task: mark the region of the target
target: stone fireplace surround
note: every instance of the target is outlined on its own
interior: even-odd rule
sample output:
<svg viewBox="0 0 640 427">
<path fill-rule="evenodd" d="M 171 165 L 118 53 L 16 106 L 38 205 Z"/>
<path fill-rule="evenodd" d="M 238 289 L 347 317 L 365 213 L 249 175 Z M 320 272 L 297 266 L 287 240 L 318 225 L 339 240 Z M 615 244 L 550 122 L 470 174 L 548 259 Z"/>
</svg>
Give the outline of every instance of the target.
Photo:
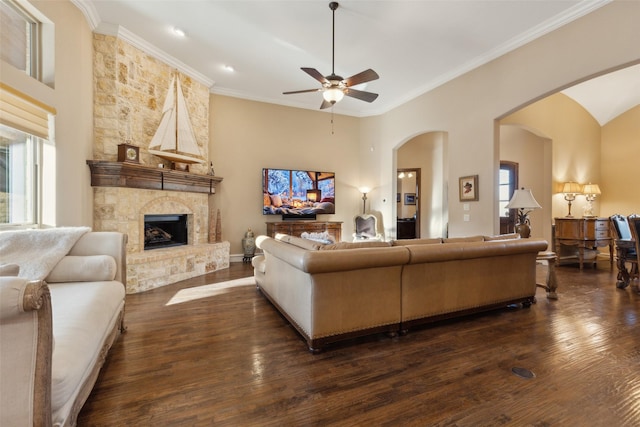
<svg viewBox="0 0 640 427">
<path fill-rule="evenodd" d="M 168 172 L 170 163 L 148 152 L 148 145 L 160 122 L 162 106 L 172 77 L 176 72 L 181 82 L 198 145 L 203 158 L 208 158 L 209 129 L 209 86 L 213 83 L 203 81 L 193 74 L 178 72 L 176 65 L 167 63 L 171 58 L 151 55 L 130 42 L 127 33 L 118 31 L 116 35 L 94 33 L 94 161 L 115 163 L 119 144 L 127 142 L 140 148 L 140 163 L 135 172 L 156 179 L 160 171 L 168 171 L 161 176 L 162 186 L 133 188 L 120 175 L 112 182 L 96 184 L 92 173 L 92 182 L 94 193 L 94 231 L 118 231 L 128 234 L 126 293 L 141 292 L 224 268 L 229 266 L 229 242 L 209 242 L 209 198 L 215 197 L 209 186 L 204 193 L 182 189 L 183 178 L 194 180 L 196 188 L 206 181 L 212 186 L 216 184 L 205 177 L 209 169 L 207 165 L 193 164 L 189 176 Z M 188 214 L 188 245 L 144 251 L 144 214 Z M 109 175 L 99 172 L 100 177 L 110 179 Z M 157 169 L 160 163 L 166 169 Z"/>
<path fill-rule="evenodd" d="M 213 197 L 206 194 L 185 192 L 118 187 L 94 187 L 94 230 L 116 230 L 128 234 L 127 255 L 127 293 L 137 293 L 225 268 L 229 267 L 229 242 L 208 243 L 208 232 L 209 210 L 208 197 Z M 144 251 L 144 215 L 167 214 L 187 214 L 188 239 L 189 245 L 149 250 Z"/>
</svg>

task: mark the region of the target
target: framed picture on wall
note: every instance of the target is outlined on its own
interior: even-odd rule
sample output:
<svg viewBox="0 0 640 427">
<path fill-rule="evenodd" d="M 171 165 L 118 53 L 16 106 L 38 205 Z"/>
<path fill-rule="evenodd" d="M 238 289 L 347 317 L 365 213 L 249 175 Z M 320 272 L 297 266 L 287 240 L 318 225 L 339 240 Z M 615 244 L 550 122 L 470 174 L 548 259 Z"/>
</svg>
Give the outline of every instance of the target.
<svg viewBox="0 0 640 427">
<path fill-rule="evenodd" d="M 471 175 L 473 176 L 459 177 L 459 195 L 460 201 L 479 201 L 478 186 L 478 175 Z"/>
<path fill-rule="evenodd" d="M 398 191 L 397 196 L 397 203 L 400 203 L 401 201 L 401 195 Z"/>
<path fill-rule="evenodd" d="M 405 193 L 404 196 L 405 197 L 404 202 L 405 205 L 416 205 L 415 194 L 416 193 Z"/>
</svg>

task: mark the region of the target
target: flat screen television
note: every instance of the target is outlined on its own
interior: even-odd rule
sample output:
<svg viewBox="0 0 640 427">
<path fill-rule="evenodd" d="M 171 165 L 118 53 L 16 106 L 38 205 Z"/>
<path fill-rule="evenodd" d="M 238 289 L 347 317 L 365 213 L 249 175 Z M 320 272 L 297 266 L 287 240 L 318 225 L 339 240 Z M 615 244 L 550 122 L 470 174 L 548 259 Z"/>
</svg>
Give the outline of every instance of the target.
<svg viewBox="0 0 640 427">
<path fill-rule="evenodd" d="M 268 168 L 264 168 L 262 172 L 263 200 L 263 215 L 282 215 L 284 219 L 293 219 L 297 218 L 304 219 L 314 218 L 318 214 L 335 214 L 335 174 L 331 172 L 324 172 Z"/>
</svg>

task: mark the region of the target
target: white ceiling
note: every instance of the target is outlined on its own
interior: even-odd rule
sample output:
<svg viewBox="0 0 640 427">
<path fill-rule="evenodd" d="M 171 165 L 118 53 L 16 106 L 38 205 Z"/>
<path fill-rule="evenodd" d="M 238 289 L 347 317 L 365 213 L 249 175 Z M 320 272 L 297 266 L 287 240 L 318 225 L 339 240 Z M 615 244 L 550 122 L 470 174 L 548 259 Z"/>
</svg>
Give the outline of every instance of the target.
<svg viewBox="0 0 640 427">
<path fill-rule="evenodd" d="M 231 0 L 72 0 L 82 11 L 97 32 L 122 35 L 136 45 L 210 86 L 213 93 L 303 108 L 318 109 L 321 103 L 321 93 L 282 95 L 283 91 L 318 88 L 320 84 L 299 68 L 314 67 L 324 75 L 331 74 L 331 49 L 332 13 L 326 0 Z M 378 93 L 380 97 L 371 104 L 347 97 L 333 108 L 336 113 L 360 116 L 381 114 L 421 94 L 590 12 L 606 4 L 606 0 L 343 0 L 336 12 L 335 72 L 345 78 L 371 67 L 380 75 L 380 79 L 355 88 Z M 591 101 L 576 91 L 566 93 L 592 111 Z M 171 31 L 175 27 L 185 30 L 187 36 L 179 39 Z M 225 71 L 226 64 L 235 68 L 234 72 Z M 607 114 L 613 114 L 611 107 L 606 107 Z"/>
</svg>

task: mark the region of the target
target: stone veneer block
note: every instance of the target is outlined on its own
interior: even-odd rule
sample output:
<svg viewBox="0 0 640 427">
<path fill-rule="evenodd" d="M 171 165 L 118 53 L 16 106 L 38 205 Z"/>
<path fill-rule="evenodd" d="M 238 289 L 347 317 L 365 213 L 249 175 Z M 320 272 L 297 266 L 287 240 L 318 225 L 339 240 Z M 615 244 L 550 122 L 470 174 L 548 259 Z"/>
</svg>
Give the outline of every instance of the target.
<svg viewBox="0 0 640 427">
<path fill-rule="evenodd" d="M 168 248 L 150 250 L 139 253 L 127 255 L 127 279 L 126 290 L 128 294 L 137 293 L 163 286 L 229 267 L 229 257 L 230 245 L 228 241 L 219 243 L 190 245 Z"/>
</svg>

